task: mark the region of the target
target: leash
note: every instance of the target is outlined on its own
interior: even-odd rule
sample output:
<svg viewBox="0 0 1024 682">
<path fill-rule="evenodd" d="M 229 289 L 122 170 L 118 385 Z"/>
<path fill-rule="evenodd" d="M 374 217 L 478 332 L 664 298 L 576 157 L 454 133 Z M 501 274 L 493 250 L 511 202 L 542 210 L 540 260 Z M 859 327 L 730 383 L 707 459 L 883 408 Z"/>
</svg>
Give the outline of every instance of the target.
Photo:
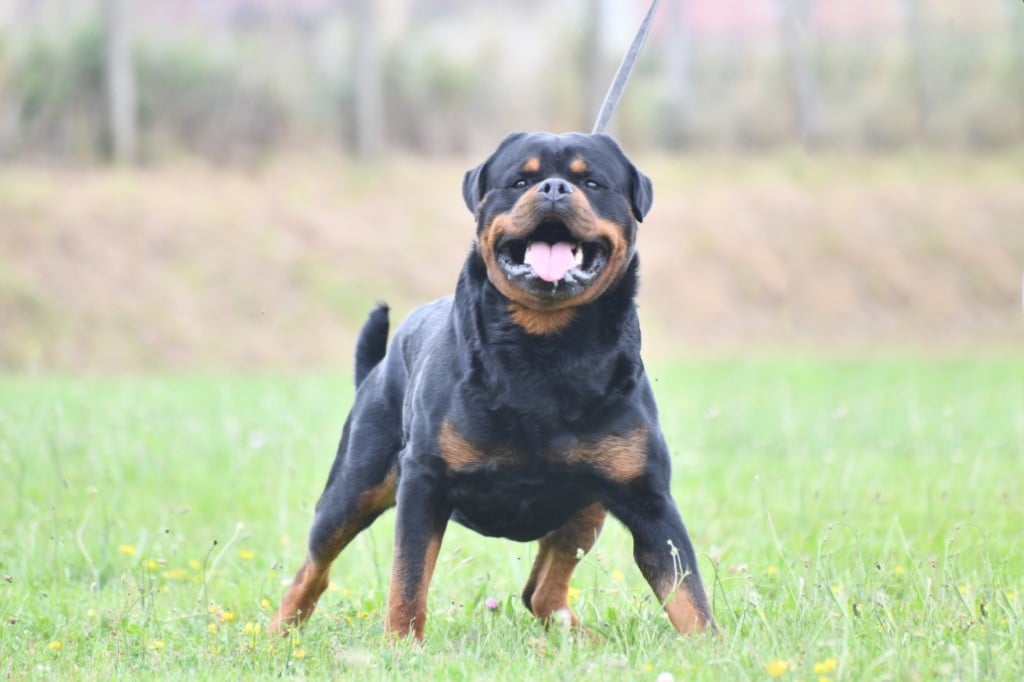
<svg viewBox="0 0 1024 682">
<path fill-rule="evenodd" d="M 607 92 L 593 128 L 592 134 L 603 133 L 623 93 L 648 36 L 653 17 L 659 4 L 659 0 L 652 0 L 650 7 L 618 69 L 612 82 Z"/>
</svg>

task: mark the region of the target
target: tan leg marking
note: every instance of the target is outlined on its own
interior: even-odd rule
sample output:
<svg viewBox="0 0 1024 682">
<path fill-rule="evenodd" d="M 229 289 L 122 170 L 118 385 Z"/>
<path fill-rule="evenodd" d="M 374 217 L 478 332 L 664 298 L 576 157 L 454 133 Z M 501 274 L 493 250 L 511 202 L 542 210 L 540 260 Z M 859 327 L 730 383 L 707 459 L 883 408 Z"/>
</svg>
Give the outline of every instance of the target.
<svg viewBox="0 0 1024 682">
<path fill-rule="evenodd" d="M 677 631 L 684 634 L 690 634 L 703 631 L 709 628 L 717 629 L 717 625 L 709 611 L 698 607 L 685 582 L 677 583 L 670 580 L 661 580 L 652 586 L 670 621 Z"/>
<path fill-rule="evenodd" d="M 389 632 L 402 637 L 407 636 L 412 632 L 417 640 L 422 641 L 426 617 L 427 594 L 441 544 L 441 535 L 435 535 L 430 538 L 426 548 L 422 573 L 418 576 L 410 572 L 397 547 L 394 559 L 388 603 L 388 614 L 386 627 Z M 414 588 L 411 597 L 407 597 L 403 594 L 410 585 Z"/>
<path fill-rule="evenodd" d="M 353 513 L 334 532 L 322 554 L 330 559 L 317 560 L 308 555 L 283 598 L 268 628 L 274 632 L 285 634 L 294 626 L 300 626 L 307 621 L 315 609 L 318 600 L 329 584 L 329 572 L 332 561 L 351 541 L 360 532 L 378 515 L 395 504 L 395 491 L 397 479 L 397 469 L 392 468 L 380 484 L 363 492 Z"/>
<path fill-rule="evenodd" d="M 571 576 L 579 562 L 578 551 L 588 552 L 592 548 L 601 529 L 606 515 L 606 510 L 598 504 L 593 504 L 577 513 L 566 525 L 550 534 L 540 541 L 538 553 L 524 592 L 524 598 L 533 614 L 546 622 L 557 612 L 567 613 L 573 626 L 578 625 L 578 619 L 569 607 L 568 598 Z"/>
</svg>

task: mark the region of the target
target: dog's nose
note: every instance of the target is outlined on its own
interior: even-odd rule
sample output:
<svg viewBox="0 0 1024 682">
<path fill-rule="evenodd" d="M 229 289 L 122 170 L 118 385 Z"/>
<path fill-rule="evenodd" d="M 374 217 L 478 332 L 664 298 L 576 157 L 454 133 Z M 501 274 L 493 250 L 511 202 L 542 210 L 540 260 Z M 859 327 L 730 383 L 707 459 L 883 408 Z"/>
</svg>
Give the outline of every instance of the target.
<svg viewBox="0 0 1024 682">
<path fill-rule="evenodd" d="M 538 184 L 537 192 L 543 197 L 555 202 L 566 198 L 574 192 L 573 188 L 571 184 L 565 180 L 555 177 L 551 177 Z"/>
</svg>

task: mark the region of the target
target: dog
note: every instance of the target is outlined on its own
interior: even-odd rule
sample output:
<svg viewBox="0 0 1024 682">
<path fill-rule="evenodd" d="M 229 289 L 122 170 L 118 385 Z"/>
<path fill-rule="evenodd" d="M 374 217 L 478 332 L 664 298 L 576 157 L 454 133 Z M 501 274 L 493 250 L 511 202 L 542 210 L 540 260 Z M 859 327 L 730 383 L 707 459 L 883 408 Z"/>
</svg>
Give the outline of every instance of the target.
<svg viewBox="0 0 1024 682">
<path fill-rule="evenodd" d="M 308 553 L 272 620 L 271 629 L 284 633 L 308 620 L 328 583 L 331 563 L 353 538 L 390 507 L 397 507 L 394 554 L 386 620 L 387 631 L 423 640 L 428 588 L 446 527 L 450 518 L 481 534 L 540 543 L 522 598 L 527 609 L 546 622 L 559 615 L 579 624 L 567 601 L 571 573 L 596 540 L 609 511 L 633 534 L 635 561 L 678 632 L 718 630 L 697 568 L 696 555 L 670 492 L 670 454 L 659 427 L 656 404 L 640 355 L 640 331 L 635 302 L 638 280 L 637 227 L 652 206 L 652 186 L 611 137 L 601 134 L 514 133 L 505 138 L 487 160 L 464 175 L 463 198 L 476 219 L 476 239 L 458 278 L 454 295 L 420 306 L 400 325 L 388 347 L 388 308 L 381 304 L 365 322 L 356 344 L 356 395 L 309 534 Z"/>
</svg>

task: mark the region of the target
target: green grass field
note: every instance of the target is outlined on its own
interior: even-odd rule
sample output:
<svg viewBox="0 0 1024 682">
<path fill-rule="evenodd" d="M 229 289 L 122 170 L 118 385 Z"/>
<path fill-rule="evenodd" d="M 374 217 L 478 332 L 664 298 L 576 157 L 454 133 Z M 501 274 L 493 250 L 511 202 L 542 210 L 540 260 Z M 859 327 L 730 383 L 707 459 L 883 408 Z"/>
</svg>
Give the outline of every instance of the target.
<svg viewBox="0 0 1024 682">
<path fill-rule="evenodd" d="M 791 358 L 691 361 L 651 369 L 674 462 L 674 491 L 692 535 L 724 638 L 676 636 L 632 562 L 629 536 L 613 521 L 575 575 L 572 596 L 586 633 L 544 630 L 517 600 L 536 547 L 479 537 L 453 524 L 446 537 L 432 587 L 426 643 L 392 642 L 382 632 L 391 550 L 392 515 L 385 516 L 341 556 L 318 612 L 300 635 L 283 641 L 263 633 L 283 586 L 303 558 L 304 536 L 352 394 L 347 376 L 74 378 L 10 377 L 0 379 L 0 671 L 5 679 L 97 678 L 358 677 L 362 679 L 654 679 L 665 671 L 680 679 L 1023 679 L 1024 666 L 1024 357 L 956 359 L 900 358 L 808 360 Z M 483 605 L 489 596 L 500 604 L 493 612 Z"/>
</svg>

